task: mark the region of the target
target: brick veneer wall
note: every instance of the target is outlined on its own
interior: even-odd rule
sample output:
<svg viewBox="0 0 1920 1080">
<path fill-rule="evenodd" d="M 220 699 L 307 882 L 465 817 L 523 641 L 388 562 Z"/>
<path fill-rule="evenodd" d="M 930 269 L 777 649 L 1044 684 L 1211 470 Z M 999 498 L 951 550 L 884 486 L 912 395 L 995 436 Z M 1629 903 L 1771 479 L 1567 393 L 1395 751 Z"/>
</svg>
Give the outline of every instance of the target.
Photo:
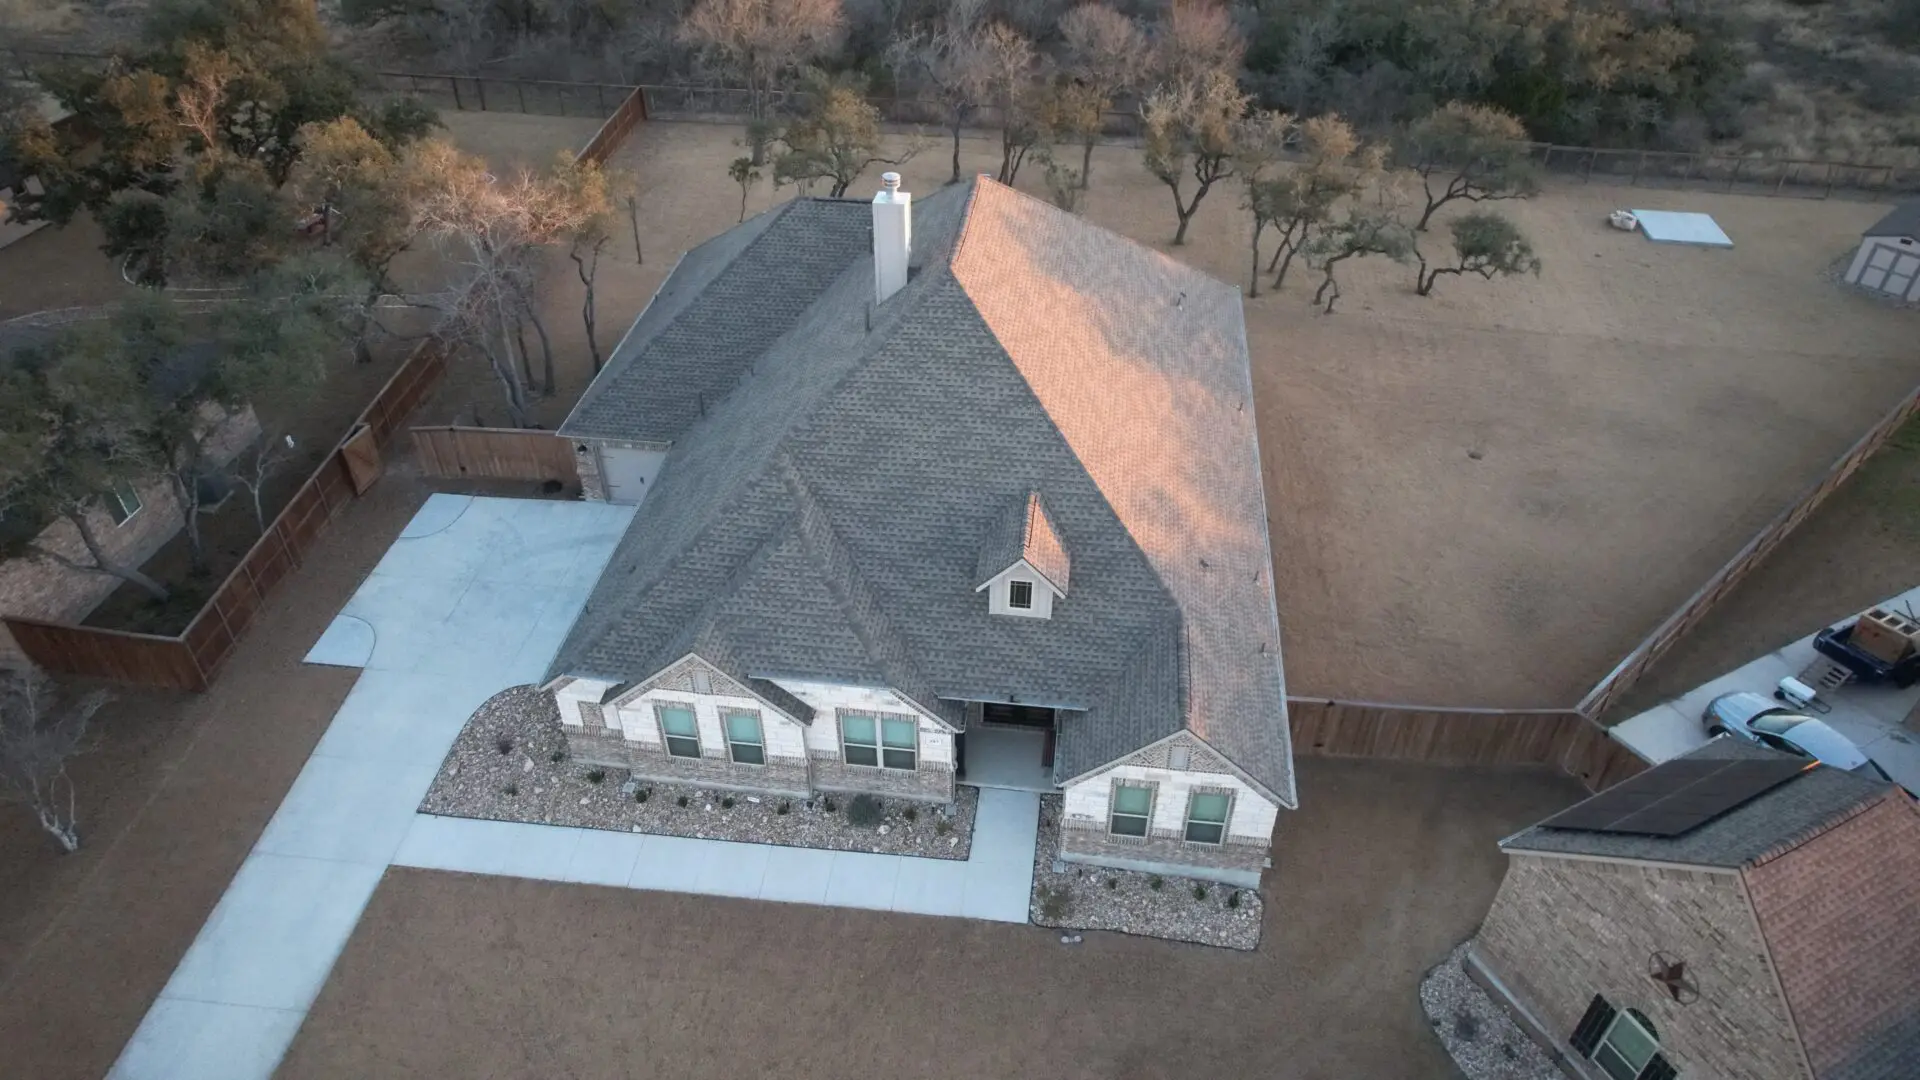
<svg viewBox="0 0 1920 1080">
<path fill-rule="evenodd" d="M 84 618 L 124 583 L 108 574 L 69 569 L 43 558 L 23 557 L 0 562 L 0 613 L 50 621 L 69 622 Z M 103 509 L 95 511 L 90 518 L 95 538 L 110 560 L 139 568 L 181 530 L 181 511 L 170 483 L 162 477 L 135 485 L 142 509 L 117 526 Z M 227 462 L 258 437 L 261 429 L 251 407 L 226 419 L 208 441 L 207 457 L 216 464 Z M 77 528 L 63 518 L 48 526 L 38 537 L 37 543 L 83 564 L 89 561 Z M 11 634 L 0 625 L 0 668 L 15 668 L 27 662 Z"/>
<path fill-rule="evenodd" d="M 580 480 L 582 499 L 586 501 L 605 501 L 606 496 L 603 480 L 599 471 L 599 461 L 594 442 L 574 439 L 573 444 L 577 472 Z"/>
<path fill-rule="evenodd" d="M 1148 837 L 1139 838 L 1114 836 L 1102 828 L 1077 822 L 1066 822 L 1061 832 L 1061 855 L 1068 860 L 1126 867 L 1130 864 L 1152 863 L 1192 869 L 1191 877 L 1209 878 L 1212 871 L 1234 871 L 1253 874 L 1257 878 L 1264 868 L 1269 849 L 1267 845 L 1230 837 L 1225 844 L 1188 843 L 1180 832 L 1154 829 Z"/>
<path fill-rule="evenodd" d="M 1637 1008 L 1653 1022 L 1664 1055 L 1687 1077 L 1737 1077 L 1768 1080 L 1808 1077 L 1804 1059 L 1740 879 L 1737 874 L 1515 854 L 1493 905 L 1475 941 L 1474 953 L 1546 1028 L 1559 1053 L 1574 1056 L 1566 1042 L 1596 992 L 1620 1009 Z M 1685 962 L 1700 991 L 1699 1000 L 1681 1006 L 1650 978 L 1650 959 L 1656 951 Z"/>
<path fill-rule="evenodd" d="M 828 751 L 815 751 L 810 755 L 815 790 L 866 793 L 947 803 L 953 801 L 955 780 L 951 767 L 920 760 L 918 769 L 910 770 L 847 765 L 838 754 Z"/>
</svg>

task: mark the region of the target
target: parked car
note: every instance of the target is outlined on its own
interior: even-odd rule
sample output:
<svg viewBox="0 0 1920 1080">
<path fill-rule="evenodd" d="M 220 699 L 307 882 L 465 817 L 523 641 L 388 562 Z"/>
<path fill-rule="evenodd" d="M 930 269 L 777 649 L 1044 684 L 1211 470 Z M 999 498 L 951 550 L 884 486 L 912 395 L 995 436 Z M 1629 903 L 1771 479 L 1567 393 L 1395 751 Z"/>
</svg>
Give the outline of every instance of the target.
<svg viewBox="0 0 1920 1080">
<path fill-rule="evenodd" d="M 1900 689 L 1908 688 L 1920 679 L 1920 652 L 1911 652 L 1897 662 L 1890 662 L 1854 644 L 1853 637 L 1858 620 L 1846 624 L 1827 628 L 1817 634 L 1813 642 L 1816 652 L 1836 662 L 1851 672 L 1855 679 L 1864 684 L 1888 682 Z"/>
<path fill-rule="evenodd" d="M 1725 734 L 1789 753 L 1814 759 L 1825 765 L 1891 782 L 1891 778 L 1847 737 L 1820 720 L 1798 713 L 1762 694 L 1750 692 L 1734 692 L 1718 696 L 1709 703 L 1703 717 L 1709 736 Z"/>
</svg>

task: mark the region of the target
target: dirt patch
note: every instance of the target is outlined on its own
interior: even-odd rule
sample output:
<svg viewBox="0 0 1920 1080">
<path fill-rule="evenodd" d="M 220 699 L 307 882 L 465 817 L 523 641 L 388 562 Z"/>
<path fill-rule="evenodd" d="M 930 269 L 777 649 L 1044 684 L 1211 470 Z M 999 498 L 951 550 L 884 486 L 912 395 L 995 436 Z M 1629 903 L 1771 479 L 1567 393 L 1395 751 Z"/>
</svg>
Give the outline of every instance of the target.
<svg viewBox="0 0 1920 1080">
<path fill-rule="evenodd" d="M 1314 760 L 1301 762 L 1302 810 L 1280 822 L 1261 949 L 1251 954 L 1088 931 L 1081 945 L 1061 946 L 1058 931 L 1005 924 L 402 870 L 390 870 L 278 1074 L 284 1080 L 452 1075 L 623 1075 L 637 1066 L 656 1076 L 1012 1077 L 1043 1071 L 1066 1078 L 1248 1077 L 1431 1080 L 1452 1068 L 1417 1002 L 1419 978 L 1480 923 L 1505 866 L 1495 840 L 1578 797 L 1578 787 L 1545 772 L 1473 771 Z M 742 1019 L 789 1016 L 803 1003 L 807 1023 Z"/>
<path fill-rule="evenodd" d="M 33 313 L 78 307 L 91 307 L 115 301 L 133 290 L 120 276 L 114 262 L 100 250 L 104 237 L 90 216 L 82 212 L 68 227 L 43 227 L 0 250 L 0 322 Z"/>
</svg>

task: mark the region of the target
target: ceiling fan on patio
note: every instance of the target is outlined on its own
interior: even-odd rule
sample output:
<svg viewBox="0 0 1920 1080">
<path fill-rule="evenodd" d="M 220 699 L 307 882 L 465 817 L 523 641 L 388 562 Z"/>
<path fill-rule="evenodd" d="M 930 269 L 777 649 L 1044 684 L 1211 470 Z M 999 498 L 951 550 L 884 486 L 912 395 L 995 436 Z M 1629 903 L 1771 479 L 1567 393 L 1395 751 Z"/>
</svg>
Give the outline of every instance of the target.
<svg viewBox="0 0 1920 1080">
<path fill-rule="evenodd" d="M 1675 1002 L 1683 1005 L 1690 1004 L 1698 999 L 1700 995 L 1697 983 L 1688 972 L 1686 962 L 1656 950 L 1649 958 L 1649 975 L 1656 983 L 1660 984 Z"/>
</svg>

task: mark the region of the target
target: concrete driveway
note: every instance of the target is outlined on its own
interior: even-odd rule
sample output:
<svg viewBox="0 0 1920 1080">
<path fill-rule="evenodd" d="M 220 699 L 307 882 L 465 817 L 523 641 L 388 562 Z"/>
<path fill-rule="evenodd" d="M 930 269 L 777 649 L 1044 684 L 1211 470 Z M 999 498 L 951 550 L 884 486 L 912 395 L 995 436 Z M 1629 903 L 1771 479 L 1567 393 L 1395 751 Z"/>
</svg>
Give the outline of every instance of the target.
<svg viewBox="0 0 1920 1080">
<path fill-rule="evenodd" d="M 1704 684 L 1679 697 L 1627 719 L 1610 730 L 1611 734 L 1643 757 L 1657 764 L 1684 753 L 1708 741 L 1702 716 L 1710 700 L 1726 692 L 1749 691 L 1769 696 L 1782 678 L 1798 675 L 1818 658 L 1810 634 Z M 1920 734 L 1908 727 L 1906 721 L 1920 703 L 1920 684 L 1906 690 L 1850 683 L 1822 694 L 1810 712 L 1852 740 L 1894 780 L 1910 791 L 1920 791 Z M 1920 587 L 1875 605 L 1894 612 L 1920 611 Z"/>
</svg>

